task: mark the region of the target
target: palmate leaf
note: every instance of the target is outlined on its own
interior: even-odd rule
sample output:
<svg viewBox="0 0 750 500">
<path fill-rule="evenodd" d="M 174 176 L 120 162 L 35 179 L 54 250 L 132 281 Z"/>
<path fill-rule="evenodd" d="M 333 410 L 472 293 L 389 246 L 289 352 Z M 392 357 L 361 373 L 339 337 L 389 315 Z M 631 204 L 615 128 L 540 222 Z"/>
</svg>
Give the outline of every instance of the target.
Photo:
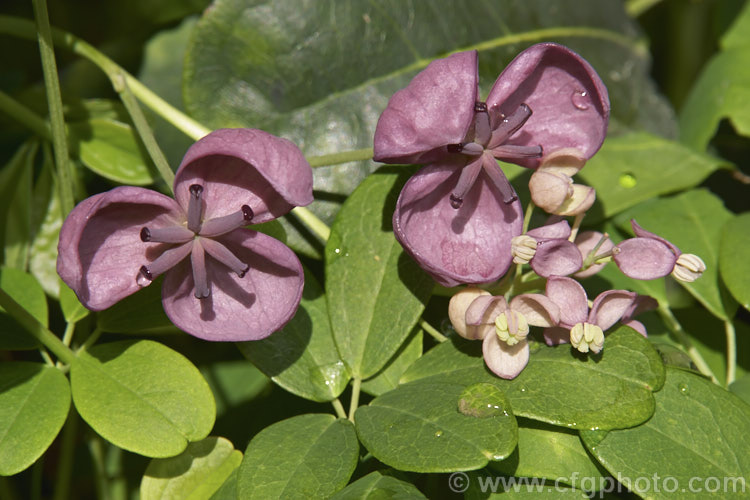
<svg viewBox="0 0 750 500">
<path fill-rule="evenodd" d="M 184 76 L 185 101 L 188 112 L 210 127 L 257 127 L 293 140 L 307 156 L 371 147 L 376 122 L 392 93 L 406 86 L 412 77 L 433 59 L 457 51 L 478 48 L 481 92 L 485 94 L 507 63 L 524 48 L 536 42 L 559 42 L 579 52 L 598 70 L 609 90 L 614 121 L 621 126 L 668 136 L 676 135 L 673 114 L 662 98 L 657 95 L 649 79 L 650 59 L 636 24 L 624 12 L 622 2 L 614 0 L 565 0 L 552 3 L 546 0 L 479 2 L 471 0 L 437 0 L 428 2 L 391 0 L 367 2 L 282 0 L 271 2 L 225 0 L 208 9 L 196 26 L 187 52 Z M 316 169 L 315 188 L 319 193 L 310 209 L 330 224 L 343 198 L 374 168 L 371 162 Z M 310 255 L 321 255 L 296 232 L 290 230 L 290 245 Z"/>
</svg>

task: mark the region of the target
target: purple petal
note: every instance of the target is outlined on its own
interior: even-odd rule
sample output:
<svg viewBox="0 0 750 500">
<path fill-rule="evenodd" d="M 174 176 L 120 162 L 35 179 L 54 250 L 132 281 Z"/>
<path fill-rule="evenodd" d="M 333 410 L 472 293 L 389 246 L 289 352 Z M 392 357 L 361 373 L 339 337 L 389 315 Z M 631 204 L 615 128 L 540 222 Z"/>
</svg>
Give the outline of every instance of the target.
<svg viewBox="0 0 750 500">
<path fill-rule="evenodd" d="M 571 233 L 571 229 L 567 221 L 563 220 L 557 222 L 539 227 L 528 231 L 526 234 L 535 238 L 536 240 L 541 241 L 551 239 L 567 239 Z"/>
<path fill-rule="evenodd" d="M 629 321 L 623 321 L 623 325 L 627 326 L 635 330 L 643 336 L 648 338 L 648 335 L 645 327 L 640 321 L 636 320 L 631 320 Z"/>
<path fill-rule="evenodd" d="M 649 296 L 643 295 L 638 295 L 626 312 L 623 315 L 623 321 L 626 321 L 644 312 L 656 309 L 659 305 L 657 300 Z"/>
<path fill-rule="evenodd" d="M 189 197 L 189 185 L 196 184 L 203 186 L 204 220 L 228 215 L 241 209 L 242 205 L 249 205 L 254 215 L 252 223 L 261 223 L 281 216 L 296 206 L 303 206 L 312 202 L 312 170 L 297 146 L 289 141 L 256 129 L 220 129 L 209 134 L 190 147 L 177 171 L 175 181 L 175 199 L 187 210 Z"/>
<path fill-rule="evenodd" d="M 477 99 L 477 51 L 467 51 L 434 61 L 414 77 L 408 86 L 393 95 L 378 121 L 374 137 L 374 160 L 386 163 L 419 163 L 424 154 L 441 147 L 462 142 L 474 120 L 474 106 Z"/>
<path fill-rule="evenodd" d="M 512 114 L 523 102 L 530 107 L 533 114 L 520 130 L 512 137 L 508 143 L 527 146 L 541 145 L 545 155 L 560 149 L 572 147 L 579 150 L 587 160 L 600 148 L 606 134 L 610 107 L 606 88 L 593 68 L 580 56 L 566 47 L 552 43 L 541 43 L 530 47 L 517 56 L 505 69 L 494 84 L 487 100 L 487 106 L 495 110 L 493 116 Z M 537 157 L 515 161 L 520 165 L 534 168 L 543 160 Z"/>
<path fill-rule="evenodd" d="M 506 300 L 501 296 L 483 295 L 476 298 L 468 307 L 465 314 L 465 318 L 467 327 L 472 327 L 472 339 L 483 339 L 488 333 L 494 333 L 494 324 L 496 317 L 506 311 L 508 306 Z"/>
<path fill-rule="evenodd" d="M 73 289 L 83 305 L 92 310 L 103 310 L 140 289 L 136 282 L 140 267 L 156 259 L 159 244 L 143 242 L 140 237 L 141 229 L 146 226 L 172 226 L 186 223 L 186 215 L 173 199 L 154 191 L 136 187 L 118 187 L 104 193 L 88 198 L 75 207 L 62 225 L 58 247 L 57 271 L 65 283 Z"/>
<path fill-rule="evenodd" d="M 578 234 L 575 240 L 575 243 L 579 250 L 584 260 L 586 259 L 589 254 L 597 245 L 603 236 L 602 233 L 595 231 L 587 231 Z M 588 269 L 574 274 L 574 278 L 581 279 L 591 276 L 599 272 L 607 263 L 593 264 Z M 614 244 L 608 237 L 597 250 L 596 255 L 603 254 L 610 251 L 614 246 Z"/>
<path fill-rule="evenodd" d="M 544 329 L 543 336 L 546 344 L 550 346 L 554 346 L 570 342 L 570 330 L 566 328 L 558 327 L 552 327 Z"/>
<path fill-rule="evenodd" d="M 648 231 L 644 229 L 633 219 L 631 219 L 631 226 L 633 230 L 636 237 L 644 238 L 648 238 L 657 240 L 668 246 L 674 253 L 678 258 L 681 252 L 677 247 L 667 240 L 656 234 Z"/>
<path fill-rule="evenodd" d="M 529 359 L 529 349 L 528 342 L 522 341 L 512 346 L 500 340 L 496 334 L 488 335 L 484 338 L 482 347 L 484 360 L 488 368 L 499 377 L 506 379 L 513 379 L 519 374 L 528 363 Z"/>
<path fill-rule="evenodd" d="M 490 182 L 485 173 L 481 172 L 474 186 L 469 190 L 462 206 L 457 210 L 451 206 L 449 197 L 460 174 L 459 168 L 450 164 L 435 164 L 424 167 L 412 176 L 401 191 L 393 217 L 393 226 L 396 237 L 410 255 L 439 283 L 446 286 L 495 282 L 506 272 L 512 262 L 511 239 L 520 234 L 522 227 L 522 207 L 518 200 L 508 204 L 502 203 L 502 196 Z"/>
<path fill-rule="evenodd" d="M 163 283 L 163 303 L 165 311 L 174 324 L 186 332 L 200 338 L 213 341 L 238 341 L 257 340 L 267 337 L 284 326 L 295 314 L 301 297 L 304 281 L 302 267 L 297 257 L 286 245 L 264 234 L 246 229 L 239 229 L 217 238 L 250 268 L 242 279 L 231 270 L 210 257 L 205 258 L 210 292 L 209 298 L 197 299 L 194 295 L 194 283 L 189 262 L 184 262 L 168 272 Z"/>
<path fill-rule="evenodd" d="M 636 293 L 624 290 L 608 290 L 598 295 L 592 305 L 588 320 L 589 323 L 598 325 L 604 332 L 620 320 L 636 299 L 637 295 Z"/>
<path fill-rule="evenodd" d="M 534 326 L 547 327 L 551 327 L 557 324 L 560 319 L 560 308 L 550 299 L 542 294 L 522 294 L 513 298 L 510 303 L 510 308 L 521 313 L 526 319 L 528 324 Z"/>
<path fill-rule="evenodd" d="M 553 275 L 562 276 L 567 276 L 579 270 L 582 265 L 582 258 L 577 246 L 571 242 L 565 239 L 557 239 L 539 242 L 535 256 L 531 259 L 530 264 L 535 273 L 542 277 L 548 277 Z"/>
<path fill-rule="evenodd" d="M 629 277 L 640 280 L 650 280 L 663 277 L 671 273 L 678 258 L 669 247 L 657 239 L 637 237 L 623 241 L 614 247 L 613 258 L 620 270 Z"/>
<path fill-rule="evenodd" d="M 569 329 L 578 323 L 585 322 L 588 316 L 588 303 L 586 293 L 582 286 L 575 280 L 566 277 L 552 276 L 548 280 L 545 294 L 549 298 L 560 308 L 560 320 L 559 325 Z"/>
</svg>

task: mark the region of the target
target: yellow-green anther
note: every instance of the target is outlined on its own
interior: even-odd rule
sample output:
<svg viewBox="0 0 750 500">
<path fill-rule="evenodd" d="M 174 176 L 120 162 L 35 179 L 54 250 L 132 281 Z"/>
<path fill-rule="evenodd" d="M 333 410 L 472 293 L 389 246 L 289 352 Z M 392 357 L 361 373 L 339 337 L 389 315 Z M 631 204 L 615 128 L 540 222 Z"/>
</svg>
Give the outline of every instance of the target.
<svg viewBox="0 0 750 500">
<path fill-rule="evenodd" d="M 584 322 L 576 324 L 570 331 L 570 336 L 571 344 L 578 350 L 583 353 L 590 352 L 599 353 L 603 347 L 604 339 L 604 335 L 602 329 L 598 326 L 594 324 Z"/>
<path fill-rule="evenodd" d="M 524 315 L 516 311 L 509 310 L 495 317 L 495 331 L 499 339 L 511 346 L 515 345 L 522 340 L 526 338 L 529 332 L 529 325 Z"/>
<path fill-rule="evenodd" d="M 702 259 L 696 255 L 692 254 L 681 254 L 678 258 L 671 274 L 675 279 L 686 282 L 691 282 L 699 278 L 706 269 L 706 266 Z"/>
<path fill-rule="evenodd" d="M 538 243 L 537 240 L 530 236 L 526 235 L 521 235 L 513 238 L 511 242 L 511 249 L 513 257 L 513 262 L 517 264 L 526 264 L 534 257 Z"/>
</svg>

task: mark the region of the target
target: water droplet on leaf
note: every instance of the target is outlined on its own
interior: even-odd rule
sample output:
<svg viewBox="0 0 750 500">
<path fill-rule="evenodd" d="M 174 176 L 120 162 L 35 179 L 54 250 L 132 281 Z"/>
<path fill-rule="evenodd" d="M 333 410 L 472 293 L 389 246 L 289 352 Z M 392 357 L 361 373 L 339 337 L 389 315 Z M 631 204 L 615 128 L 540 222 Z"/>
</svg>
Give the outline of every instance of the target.
<svg viewBox="0 0 750 500">
<path fill-rule="evenodd" d="M 678 387 L 679 387 L 680 392 L 684 394 L 688 393 L 689 389 L 689 388 L 686 384 L 682 383 L 680 383 Z"/>
<path fill-rule="evenodd" d="M 509 406 L 504 394 L 499 388 L 487 383 L 480 383 L 466 387 L 462 392 L 459 398 L 458 404 L 458 408 L 461 413 L 465 415 L 480 418 L 485 418 L 501 416 L 506 412 L 505 408 Z"/>
<path fill-rule="evenodd" d="M 435 437 L 441 437 L 443 435 L 443 431 L 441 430 L 439 430 L 435 432 Z"/>
<path fill-rule="evenodd" d="M 623 173 L 619 178 L 618 182 L 621 187 L 630 189 L 636 186 L 637 180 L 635 176 L 631 173 Z"/>
</svg>

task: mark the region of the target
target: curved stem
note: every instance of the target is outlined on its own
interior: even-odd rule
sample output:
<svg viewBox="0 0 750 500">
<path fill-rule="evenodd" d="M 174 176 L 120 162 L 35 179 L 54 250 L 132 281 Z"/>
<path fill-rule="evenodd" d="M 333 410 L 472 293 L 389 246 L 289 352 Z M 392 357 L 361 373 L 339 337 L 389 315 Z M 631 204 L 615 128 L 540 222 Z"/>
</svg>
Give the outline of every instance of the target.
<svg viewBox="0 0 750 500">
<path fill-rule="evenodd" d="M 585 212 L 575 216 L 573 224 L 569 238 L 568 238 L 570 242 L 574 242 L 583 219 L 585 216 Z"/>
<path fill-rule="evenodd" d="M 47 99 L 55 160 L 57 170 L 60 201 L 63 214 L 68 214 L 73 208 L 74 202 L 72 177 L 60 88 L 53 46 L 52 34 L 49 23 L 46 0 L 32 0 L 33 8 L 36 20 L 38 39 Z"/>
<path fill-rule="evenodd" d="M 674 333 L 680 343 L 686 351 L 686 352 L 701 373 L 709 377 L 714 383 L 718 383 L 717 378 L 702 356 L 693 345 L 688 336 L 668 306 L 660 304 L 657 310 L 660 316 L 664 321 L 672 333 Z"/>
<path fill-rule="evenodd" d="M 335 399 L 331 401 L 331 402 L 333 406 L 336 413 L 337 417 L 346 419 L 347 415 L 342 403 L 341 402 L 338 398 Z"/>
<path fill-rule="evenodd" d="M 366 149 L 353 150 L 318 156 L 312 156 L 307 158 L 308 163 L 314 168 L 326 166 L 330 166 L 345 163 L 356 161 L 372 160 L 373 152 L 373 148 L 364 148 Z"/>
<path fill-rule="evenodd" d="M 725 329 L 727 348 L 727 356 L 726 360 L 727 364 L 726 379 L 726 386 L 728 387 L 731 383 L 735 381 L 736 375 L 737 354 L 736 335 L 735 329 L 733 324 L 730 320 L 725 320 Z"/>
<path fill-rule="evenodd" d="M 421 317 L 419 321 L 419 326 L 439 342 L 441 343 L 446 341 L 449 339 L 443 335 L 434 327 Z"/>
<path fill-rule="evenodd" d="M 56 474 L 54 494 L 53 500 L 67 500 L 70 496 L 70 489 L 76 443 L 76 438 L 78 427 L 78 415 L 75 409 L 71 406 L 67 420 L 63 428 L 61 436 L 57 475 Z"/>
<path fill-rule="evenodd" d="M 34 337 L 47 347 L 51 352 L 66 364 L 70 364 L 77 358 L 72 350 L 67 346 L 53 333 L 43 325 L 3 290 L 0 287 L 0 305 Z"/>
<path fill-rule="evenodd" d="M 305 207 L 296 207 L 289 213 L 295 216 L 309 229 L 325 243 L 327 242 L 330 236 L 330 228 L 310 210 Z"/>
<path fill-rule="evenodd" d="M 361 387 L 362 379 L 358 377 L 355 377 L 352 382 L 352 394 L 350 403 L 349 414 L 348 418 L 352 422 L 354 422 L 354 414 L 358 406 Z"/>
<path fill-rule="evenodd" d="M 0 90 L 0 108 L 8 115 L 31 130 L 36 134 L 41 137 L 48 140 L 52 140 L 52 134 L 46 121 L 33 111 L 5 93 Z"/>
</svg>

